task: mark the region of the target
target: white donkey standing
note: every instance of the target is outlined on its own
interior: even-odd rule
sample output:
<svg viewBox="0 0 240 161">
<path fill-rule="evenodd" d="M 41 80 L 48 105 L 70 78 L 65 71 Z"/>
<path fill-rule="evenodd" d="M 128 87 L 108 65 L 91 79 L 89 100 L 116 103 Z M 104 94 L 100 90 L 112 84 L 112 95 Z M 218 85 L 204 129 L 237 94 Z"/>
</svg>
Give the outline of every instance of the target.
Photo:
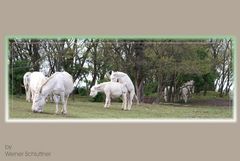
<svg viewBox="0 0 240 161">
<path fill-rule="evenodd" d="M 31 97 L 30 99 L 31 95 L 30 88 L 29 89 L 30 83 L 30 78 L 31 72 L 26 72 L 23 77 L 23 81 L 26 95 L 26 101 L 31 102 Z"/>
<path fill-rule="evenodd" d="M 189 80 L 191 81 L 187 81 L 186 84 L 185 82 L 183 86 L 187 87 L 189 90 L 191 94 L 193 94 L 195 89 L 194 86 L 194 82 L 195 84 L 194 80 Z"/>
<path fill-rule="evenodd" d="M 128 108 L 130 108 L 131 110 L 132 104 L 133 99 L 134 95 L 137 101 L 137 104 L 139 104 L 139 101 L 135 93 L 135 88 L 132 82 L 132 81 L 126 73 L 120 72 L 115 72 L 113 70 L 110 76 L 111 81 L 114 82 L 118 82 L 122 84 L 126 84 L 127 90 L 128 88 L 127 102 Z"/>
<path fill-rule="evenodd" d="M 123 84 L 116 82 L 106 82 L 99 84 L 95 85 L 91 88 L 90 95 L 91 97 L 95 97 L 96 96 L 98 92 L 104 92 L 106 96 L 104 108 L 109 108 L 111 103 L 111 98 L 116 98 L 122 96 L 123 101 L 122 105 L 122 109 L 125 110 L 131 110 L 131 107 L 128 107 L 127 109 L 127 91 L 128 93 L 127 87 Z"/>
<path fill-rule="evenodd" d="M 62 114 L 67 114 L 67 101 L 70 94 L 73 90 L 73 79 L 71 75 L 69 73 L 65 72 L 57 72 L 55 73 L 47 79 L 45 83 L 43 83 L 35 97 L 34 101 L 32 105 L 33 112 L 41 112 L 43 111 L 43 107 L 45 103 L 46 97 L 51 93 L 53 93 L 54 97 L 54 100 L 56 104 L 56 115 L 58 112 L 58 104 L 61 97 L 61 99 L 63 106 L 62 110 Z"/>
<path fill-rule="evenodd" d="M 180 99 L 183 99 L 186 104 L 190 96 L 190 92 L 188 88 L 186 87 L 180 87 Z"/>
<path fill-rule="evenodd" d="M 184 85 L 180 87 L 180 99 L 183 99 L 186 104 L 191 95 L 192 94 L 194 93 L 194 83 L 196 83 L 192 80 L 189 81 L 183 84 Z"/>
</svg>

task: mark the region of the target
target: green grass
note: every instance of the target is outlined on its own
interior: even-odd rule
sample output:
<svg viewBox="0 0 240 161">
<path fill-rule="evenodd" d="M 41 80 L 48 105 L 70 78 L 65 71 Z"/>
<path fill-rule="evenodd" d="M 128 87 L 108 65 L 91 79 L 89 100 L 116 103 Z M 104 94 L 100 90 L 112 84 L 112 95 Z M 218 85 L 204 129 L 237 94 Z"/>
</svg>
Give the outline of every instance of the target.
<svg viewBox="0 0 240 161">
<path fill-rule="evenodd" d="M 233 114 L 233 111 L 231 107 L 213 106 L 192 106 L 188 104 L 149 104 L 133 105 L 132 111 L 121 111 L 121 103 L 113 102 L 109 109 L 103 109 L 104 103 L 102 102 L 90 102 L 89 98 L 83 97 L 75 97 L 74 102 L 70 97 L 68 104 L 68 114 L 64 116 L 60 114 L 58 115 L 55 114 L 55 103 L 47 103 L 44 108 L 44 113 L 33 113 L 31 110 L 31 103 L 25 101 L 25 96 L 14 96 L 9 98 L 9 108 L 10 118 L 19 118 L 23 119 L 28 118 L 35 118 L 68 119 L 130 119 L 174 119 L 199 118 L 216 118 L 220 119 L 225 118 L 232 118 Z M 60 109 L 62 106 L 60 103 Z"/>
</svg>

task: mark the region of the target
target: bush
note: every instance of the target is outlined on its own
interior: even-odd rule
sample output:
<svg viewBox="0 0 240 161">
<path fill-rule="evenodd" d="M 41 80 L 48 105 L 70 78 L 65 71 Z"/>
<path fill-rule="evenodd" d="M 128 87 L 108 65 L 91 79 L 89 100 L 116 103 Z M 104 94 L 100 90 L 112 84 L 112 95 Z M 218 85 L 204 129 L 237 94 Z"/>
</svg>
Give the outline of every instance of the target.
<svg viewBox="0 0 240 161">
<path fill-rule="evenodd" d="M 157 85 L 158 87 L 157 82 L 150 82 L 146 84 L 145 84 L 144 88 L 144 92 L 145 96 L 148 96 L 152 95 L 152 94 L 157 92 Z"/>
<path fill-rule="evenodd" d="M 10 94 L 24 94 L 25 92 L 25 90 L 23 86 L 23 78 L 24 74 L 30 70 L 29 67 L 28 63 L 30 62 L 26 61 L 19 60 L 15 62 L 15 64 L 9 66 L 9 88 Z"/>
<path fill-rule="evenodd" d="M 82 96 L 88 96 L 88 90 L 86 88 L 82 87 L 81 86 L 78 90 L 79 95 Z"/>
<path fill-rule="evenodd" d="M 105 94 L 103 93 L 99 93 L 93 98 L 93 102 L 104 102 L 105 100 Z"/>
</svg>

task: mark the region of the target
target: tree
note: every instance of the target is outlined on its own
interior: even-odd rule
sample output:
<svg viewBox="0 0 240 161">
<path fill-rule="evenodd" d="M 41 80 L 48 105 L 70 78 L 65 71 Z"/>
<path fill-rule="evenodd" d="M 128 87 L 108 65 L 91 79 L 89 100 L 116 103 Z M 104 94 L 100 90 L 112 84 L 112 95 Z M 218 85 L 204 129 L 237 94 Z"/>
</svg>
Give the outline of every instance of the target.
<svg viewBox="0 0 240 161">
<path fill-rule="evenodd" d="M 138 41 L 134 43 L 134 49 L 136 60 L 135 62 L 136 76 L 135 84 L 136 88 L 136 92 L 137 96 L 140 101 L 140 103 L 143 99 L 144 95 L 144 87 L 145 73 L 144 68 L 145 64 L 145 60 L 144 45 L 144 41 Z"/>
</svg>

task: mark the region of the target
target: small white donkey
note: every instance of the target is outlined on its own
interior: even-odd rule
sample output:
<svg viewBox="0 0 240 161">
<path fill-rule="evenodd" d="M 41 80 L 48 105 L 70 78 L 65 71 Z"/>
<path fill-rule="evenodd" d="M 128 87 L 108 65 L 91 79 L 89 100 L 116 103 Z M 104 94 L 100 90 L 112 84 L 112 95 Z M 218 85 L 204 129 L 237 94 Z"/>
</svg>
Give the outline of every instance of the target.
<svg viewBox="0 0 240 161">
<path fill-rule="evenodd" d="M 122 110 L 131 110 L 131 106 L 127 107 L 127 92 L 128 92 L 127 88 L 125 84 L 123 84 L 116 82 L 106 82 L 99 84 L 95 85 L 91 88 L 90 95 L 91 97 L 95 97 L 96 96 L 98 92 L 104 92 L 106 96 L 104 108 L 109 108 L 111 103 L 111 98 L 116 98 L 122 96 L 123 101 L 122 106 Z"/>
</svg>

